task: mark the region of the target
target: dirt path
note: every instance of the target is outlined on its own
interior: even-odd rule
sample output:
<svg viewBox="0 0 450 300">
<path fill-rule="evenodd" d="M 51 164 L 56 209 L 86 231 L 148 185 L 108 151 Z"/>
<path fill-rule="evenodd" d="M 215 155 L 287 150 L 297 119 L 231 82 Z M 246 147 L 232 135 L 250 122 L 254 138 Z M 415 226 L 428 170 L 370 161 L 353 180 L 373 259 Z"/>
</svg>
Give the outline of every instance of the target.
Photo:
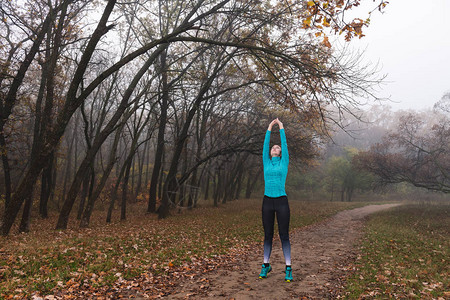
<svg viewBox="0 0 450 300">
<path fill-rule="evenodd" d="M 372 205 L 341 212 L 321 224 L 310 226 L 291 234 L 292 261 L 294 281 L 290 283 L 284 282 L 284 260 L 280 243 L 274 240 L 271 262 L 273 269 L 267 279 L 258 279 L 262 257 L 262 252 L 255 253 L 255 257 L 251 257 L 232 265 L 225 269 L 220 269 L 207 274 L 201 281 L 181 282 L 179 288 L 179 293 L 170 295 L 168 299 L 196 299 L 200 298 L 221 299 L 288 299 L 292 298 L 321 299 L 336 298 L 342 285 L 340 278 L 348 272 L 349 265 L 355 258 L 354 245 L 362 235 L 362 229 L 364 217 L 374 212 L 393 207 L 399 204 L 386 204 L 384 205 Z"/>
</svg>

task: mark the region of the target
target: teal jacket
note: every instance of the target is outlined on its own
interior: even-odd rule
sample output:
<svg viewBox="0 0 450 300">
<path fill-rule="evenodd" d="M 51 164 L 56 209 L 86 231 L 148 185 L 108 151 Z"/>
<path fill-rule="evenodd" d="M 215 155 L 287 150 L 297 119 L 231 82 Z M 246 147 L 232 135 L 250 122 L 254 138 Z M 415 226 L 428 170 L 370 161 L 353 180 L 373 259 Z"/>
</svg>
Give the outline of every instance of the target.
<svg viewBox="0 0 450 300">
<path fill-rule="evenodd" d="M 288 170 L 289 161 L 289 157 L 285 133 L 284 129 L 280 129 L 281 145 L 281 157 L 270 157 L 270 137 L 271 131 L 267 130 L 265 137 L 263 149 L 263 162 L 264 172 L 265 190 L 264 195 L 272 198 L 283 196 L 287 196 L 285 189 L 285 184 L 287 176 Z"/>
</svg>

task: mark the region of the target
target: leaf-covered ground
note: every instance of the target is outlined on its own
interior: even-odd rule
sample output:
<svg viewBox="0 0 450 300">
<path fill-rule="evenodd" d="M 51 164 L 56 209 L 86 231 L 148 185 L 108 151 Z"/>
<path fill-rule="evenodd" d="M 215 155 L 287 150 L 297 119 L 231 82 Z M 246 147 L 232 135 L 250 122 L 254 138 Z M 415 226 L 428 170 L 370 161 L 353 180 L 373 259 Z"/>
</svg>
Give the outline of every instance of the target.
<svg viewBox="0 0 450 300">
<path fill-rule="evenodd" d="M 128 297 L 133 294 L 133 290 L 143 290 L 156 297 L 169 293 L 182 277 L 197 277 L 202 280 L 201 275 L 221 265 L 233 260 L 236 256 L 254 251 L 255 245 L 262 243 L 263 235 L 260 214 L 261 200 L 240 200 L 227 203 L 219 208 L 208 207 L 198 208 L 191 211 L 184 210 L 182 214 L 174 212 L 172 216 L 164 220 L 157 220 L 156 216 L 145 214 L 146 208 L 145 203 L 139 203 L 130 208 L 128 220 L 105 225 L 103 212 L 94 214 L 90 229 L 78 229 L 76 219 L 71 220 L 69 229 L 62 231 L 53 230 L 57 217 L 56 213 L 46 220 L 33 219 L 31 232 L 27 234 L 15 234 L 1 238 L 0 259 L 0 297 L 7 299 L 15 297 L 41 297 L 52 295 L 69 299 L 84 297 L 113 298 Z M 323 220 L 341 210 L 362 206 L 367 203 L 317 202 L 290 201 L 291 209 L 291 230 Z"/>
<path fill-rule="evenodd" d="M 362 237 L 362 231 L 365 217 L 375 212 L 396 207 L 398 203 L 378 205 L 370 205 L 340 212 L 325 221 L 307 226 L 290 234 L 293 274 L 294 281 L 287 283 L 284 279 L 284 271 L 285 267 L 282 248 L 279 240 L 274 244 L 271 257 L 272 271 L 266 279 L 259 279 L 258 275 L 261 267 L 263 253 L 259 244 L 250 255 L 241 255 L 235 260 L 203 276 L 203 281 L 187 278 L 181 282 L 178 288 L 170 294 L 170 299 L 216 299 L 220 300 L 239 299 L 335 299 L 343 295 L 343 285 L 356 258 L 355 249 Z"/>
<path fill-rule="evenodd" d="M 442 205 L 406 205 L 372 215 L 366 227 L 366 237 L 363 243 L 356 267 L 356 271 L 348 281 L 347 290 L 347 297 L 351 299 L 450 299 L 450 284 L 449 280 L 450 266 L 450 204 Z"/>
</svg>

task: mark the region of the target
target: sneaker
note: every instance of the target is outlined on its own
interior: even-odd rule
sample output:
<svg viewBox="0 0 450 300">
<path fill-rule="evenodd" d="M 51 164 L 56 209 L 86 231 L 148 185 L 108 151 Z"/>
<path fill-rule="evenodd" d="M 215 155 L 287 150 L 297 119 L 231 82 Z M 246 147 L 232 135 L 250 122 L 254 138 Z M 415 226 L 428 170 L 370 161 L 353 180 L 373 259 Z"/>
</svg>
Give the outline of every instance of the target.
<svg viewBox="0 0 450 300">
<path fill-rule="evenodd" d="M 290 267 L 286 267 L 285 274 L 286 274 L 285 277 L 285 281 L 287 282 L 291 282 L 293 280 L 292 273 L 292 268 Z"/>
<path fill-rule="evenodd" d="M 267 274 L 272 270 L 272 267 L 269 265 L 267 268 L 263 263 L 262 267 L 260 275 L 259 273 L 259 278 L 261 279 L 263 278 L 267 278 Z"/>
</svg>

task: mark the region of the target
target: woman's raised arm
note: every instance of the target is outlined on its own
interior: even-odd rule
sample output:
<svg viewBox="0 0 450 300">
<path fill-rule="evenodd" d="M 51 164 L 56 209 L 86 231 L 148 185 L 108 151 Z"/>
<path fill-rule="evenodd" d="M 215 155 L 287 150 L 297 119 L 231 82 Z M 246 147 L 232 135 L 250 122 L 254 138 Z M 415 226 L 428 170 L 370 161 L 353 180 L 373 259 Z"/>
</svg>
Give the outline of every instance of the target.
<svg viewBox="0 0 450 300">
<path fill-rule="evenodd" d="M 263 164 L 265 164 L 270 161 L 270 152 L 269 148 L 270 144 L 270 136 L 273 125 L 276 123 L 276 120 L 273 120 L 269 125 L 267 130 L 266 133 L 264 142 L 263 147 Z"/>
<path fill-rule="evenodd" d="M 282 153 L 281 158 L 282 163 L 286 165 L 290 164 L 289 163 L 289 154 L 288 150 L 286 137 L 284 127 L 282 122 L 277 118 L 276 120 L 278 125 L 279 125 L 280 130 L 281 148 Z"/>
</svg>

